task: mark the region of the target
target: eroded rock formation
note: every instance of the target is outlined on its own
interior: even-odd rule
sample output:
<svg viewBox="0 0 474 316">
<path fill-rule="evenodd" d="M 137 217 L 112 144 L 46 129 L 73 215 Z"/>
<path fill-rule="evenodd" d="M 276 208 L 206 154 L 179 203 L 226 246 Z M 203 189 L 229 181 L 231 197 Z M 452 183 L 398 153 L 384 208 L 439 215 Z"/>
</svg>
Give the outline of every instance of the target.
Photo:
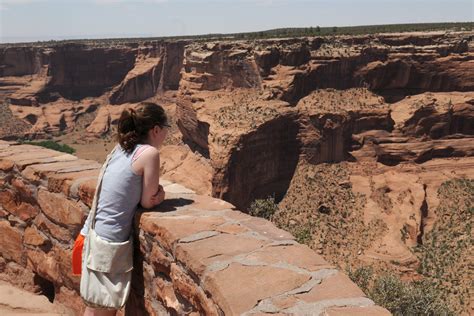
<svg viewBox="0 0 474 316">
<path fill-rule="evenodd" d="M 100 143 L 98 136 L 111 136 L 121 111 L 144 100 L 164 104 L 173 124 L 170 135 L 171 140 L 163 149 L 163 174 L 186 184 L 196 192 L 207 193 L 230 202 L 245 211 L 254 199 L 272 196 L 283 205 L 291 205 L 298 190 L 321 190 L 312 183 L 305 183 L 304 173 L 320 167 L 325 163 L 346 168 L 350 177 L 337 186 L 350 187 L 358 194 L 364 195 L 367 203 L 359 206 L 364 222 L 356 222 L 354 234 L 365 234 L 364 229 L 370 222 L 379 228 L 377 237 L 365 238 L 363 250 L 350 246 L 344 252 L 363 262 L 398 262 L 397 270 L 414 276 L 417 262 L 410 252 L 435 223 L 436 191 L 441 182 L 459 177 L 473 177 L 469 170 L 474 152 L 474 81 L 472 32 L 433 32 L 240 41 L 168 42 L 152 41 L 126 44 L 115 47 L 72 45 L 49 47 L 2 48 L 0 52 L 0 98 L 16 117 L 31 129 L 23 135 L 35 136 L 72 131 L 81 136 L 73 140 L 83 142 L 86 137 Z M 303 212 L 324 216 L 330 211 L 326 204 L 316 211 L 305 203 Z M 315 249 L 332 258 L 333 250 L 316 244 Z M 28 216 L 33 210 L 23 205 L 22 216 Z M 327 189 L 327 198 L 337 195 L 338 190 Z M 346 227 L 338 222 L 336 232 Z"/>
</svg>

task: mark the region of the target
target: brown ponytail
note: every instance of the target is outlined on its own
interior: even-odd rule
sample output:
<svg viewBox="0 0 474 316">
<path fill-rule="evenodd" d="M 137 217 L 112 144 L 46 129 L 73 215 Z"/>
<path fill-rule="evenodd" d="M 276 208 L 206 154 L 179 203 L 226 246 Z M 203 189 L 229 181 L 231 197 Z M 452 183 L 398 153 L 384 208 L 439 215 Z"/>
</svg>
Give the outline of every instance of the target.
<svg viewBox="0 0 474 316">
<path fill-rule="evenodd" d="M 118 122 L 118 133 L 117 135 L 118 141 L 121 146 L 127 153 L 131 153 L 134 149 L 136 145 L 145 142 L 148 134 L 148 131 L 158 124 L 161 127 L 168 125 L 168 122 L 166 114 L 163 108 L 157 104 L 149 102 L 141 102 L 136 109 L 130 108 L 123 110 Z"/>
</svg>

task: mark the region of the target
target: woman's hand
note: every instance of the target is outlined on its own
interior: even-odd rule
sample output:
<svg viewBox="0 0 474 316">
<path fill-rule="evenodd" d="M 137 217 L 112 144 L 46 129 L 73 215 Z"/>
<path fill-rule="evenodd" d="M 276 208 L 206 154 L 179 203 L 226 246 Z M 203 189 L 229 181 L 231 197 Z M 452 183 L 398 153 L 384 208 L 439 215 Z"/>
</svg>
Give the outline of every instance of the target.
<svg viewBox="0 0 474 316">
<path fill-rule="evenodd" d="M 152 202 L 155 206 L 163 202 L 165 198 L 165 193 L 164 189 L 162 185 L 159 185 L 157 192 L 152 196 Z"/>
</svg>

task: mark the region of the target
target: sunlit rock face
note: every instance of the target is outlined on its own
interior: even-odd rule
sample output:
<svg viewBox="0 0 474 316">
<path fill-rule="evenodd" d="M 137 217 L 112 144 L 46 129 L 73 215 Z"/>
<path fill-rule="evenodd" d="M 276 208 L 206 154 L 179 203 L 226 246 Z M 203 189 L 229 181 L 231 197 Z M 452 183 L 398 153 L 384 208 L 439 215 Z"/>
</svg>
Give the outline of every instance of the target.
<svg viewBox="0 0 474 316">
<path fill-rule="evenodd" d="M 437 222 L 438 190 L 445 181 L 460 178 L 472 179 L 474 147 L 473 138 L 474 79 L 472 32 L 430 32 L 274 39 L 247 41 L 146 41 L 98 42 L 50 46 L 0 47 L 0 137 L 14 139 L 20 135 L 33 138 L 61 135 L 60 141 L 76 147 L 81 157 L 102 160 L 115 143 L 115 129 L 122 110 L 137 107 L 140 101 L 158 102 L 168 112 L 172 126 L 161 152 L 161 178 L 184 185 L 197 193 L 228 201 L 245 213 L 255 199 L 275 197 L 283 226 L 302 229 L 318 220 L 318 233 L 307 234 L 311 247 L 333 263 L 386 265 L 405 277 L 417 278 L 418 259 L 411 251 L 423 241 Z M 72 232 L 51 226 L 47 216 L 38 216 L 38 225 L 54 234 L 58 240 L 67 240 Z M 7 206 L 17 209 L 19 218 L 27 221 L 39 211 L 25 202 Z M 37 244 L 42 240 L 29 229 L 27 238 Z M 90 199 L 91 191 L 78 190 L 83 199 Z M 162 291 L 170 291 L 170 284 L 158 284 Z M 329 236 L 348 236 L 352 238 L 324 238 L 325 233 Z M 61 162 L 57 168 L 68 168 L 68 162 Z M 10 187 L 3 199 L 10 199 L 12 192 Z M 75 180 L 56 180 L 56 184 Z M 42 203 L 48 200 L 42 192 Z"/>
</svg>

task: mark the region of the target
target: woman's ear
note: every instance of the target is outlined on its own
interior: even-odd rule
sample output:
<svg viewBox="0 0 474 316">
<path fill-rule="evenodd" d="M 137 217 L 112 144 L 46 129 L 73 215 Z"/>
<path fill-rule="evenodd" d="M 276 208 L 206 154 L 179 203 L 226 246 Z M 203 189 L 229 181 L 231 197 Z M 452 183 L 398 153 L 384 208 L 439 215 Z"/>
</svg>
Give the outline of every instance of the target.
<svg viewBox="0 0 474 316">
<path fill-rule="evenodd" d="M 149 137 L 155 138 L 157 134 L 156 127 L 155 125 L 154 127 L 150 129 L 148 133 Z"/>
</svg>

